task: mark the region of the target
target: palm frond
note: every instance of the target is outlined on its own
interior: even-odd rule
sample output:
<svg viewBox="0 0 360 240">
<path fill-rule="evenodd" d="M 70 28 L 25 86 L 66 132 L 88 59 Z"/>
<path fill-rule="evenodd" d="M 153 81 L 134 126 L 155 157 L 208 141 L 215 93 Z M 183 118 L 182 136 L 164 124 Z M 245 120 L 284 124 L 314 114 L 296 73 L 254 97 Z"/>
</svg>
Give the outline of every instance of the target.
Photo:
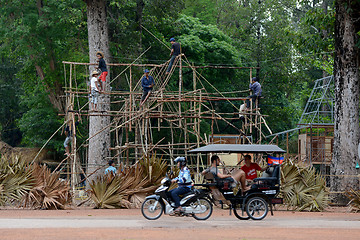
<svg viewBox="0 0 360 240">
<path fill-rule="evenodd" d="M 329 198 L 329 192 L 326 186 L 325 178 L 318 174 L 314 168 L 310 167 L 300 166 L 289 161 L 286 161 L 283 165 L 281 169 L 282 170 L 281 177 L 281 194 L 283 197 L 288 209 L 293 210 L 302 211 L 306 210 L 311 211 L 322 211 L 328 206 Z"/>
<path fill-rule="evenodd" d="M 140 207 L 140 203 L 143 201 L 147 194 L 152 193 L 156 188 L 165 174 L 167 169 L 167 163 L 154 155 L 150 157 L 144 157 L 133 165 L 125 168 L 120 165 L 119 173 L 115 176 L 107 176 L 99 177 L 90 184 L 90 191 L 89 189 L 90 196 L 94 203 L 96 208 L 119 208 L 123 207 L 130 208 L 135 208 Z"/>
<path fill-rule="evenodd" d="M 16 201 L 21 199 L 26 193 L 28 191 L 32 188 L 34 181 L 32 174 L 32 169 L 28 165 L 26 161 L 19 157 L 14 155 L 7 157 L 1 157 L 0 162 L 0 205 L 4 205 L 7 201 Z"/>
<path fill-rule="evenodd" d="M 350 211 L 359 212 L 360 210 L 360 190 L 357 190 L 351 189 L 345 193 L 345 196 L 350 200 L 348 204 L 349 210 Z"/>
<path fill-rule="evenodd" d="M 63 209 L 71 203 L 70 187 L 67 181 L 60 179 L 60 172 L 52 173 L 45 165 L 41 166 L 35 163 L 32 167 L 32 175 L 34 179 L 34 185 L 32 189 L 25 194 L 24 199 L 24 206 L 33 208 L 38 209 Z"/>
</svg>

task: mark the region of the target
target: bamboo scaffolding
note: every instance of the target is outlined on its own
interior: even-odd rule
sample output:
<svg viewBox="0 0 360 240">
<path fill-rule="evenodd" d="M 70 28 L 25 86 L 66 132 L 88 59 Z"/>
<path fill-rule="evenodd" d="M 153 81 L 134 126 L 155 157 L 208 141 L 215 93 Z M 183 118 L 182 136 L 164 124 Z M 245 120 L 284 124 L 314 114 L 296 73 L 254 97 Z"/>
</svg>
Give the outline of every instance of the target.
<svg viewBox="0 0 360 240">
<path fill-rule="evenodd" d="M 237 131 L 243 141 L 252 142 L 248 135 L 254 127 L 260 131 L 260 142 L 263 135 L 261 125 L 265 125 L 266 129 L 270 130 L 265 121 L 266 115 L 262 115 L 257 107 L 251 108 L 249 112 L 242 113 L 245 117 L 245 123 L 240 127 L 232 121 L 239 120 L 238 113 L 216 112 L 211 102 L 220 102 L 225 101 L 229 102 L 234 106 L 233 102 L 244 101 L 249 98 L 234 95 L 248 91 L 219 92 L 215 88 L 215 92 L 208 92 L 203 82 L 205 78 L 196 70 L 205 68 L 224 69 L 249 69 L 251 78 L 253 69 L 259 69 L 255 67 L 218 66 L 197 66 L 191 65 L 182 53 L 175 60 L 169 74 L 165 74 L 168 62 L 162 64 L 110 63 L 106 65 L 117 67 L 127 67 L 121 73 L 126 73 L 127 90 L 101 93 L 111 97 L 111 110 L 98 112 L 84 110 L 74 106 L 76 97 L 79 106 L 79 98 L 83 101 L 89 94 L 89 90 L 77 88 L 72 85 L 72 72 L 76 65 L 92 66 L 97 64 L 93 63 L 63 62 L 64 66 L 70 65 L 70 75 L 66 79 L 67 83 L 65 88 L 67 107 L 66 113 L 60 115 L 72 120 L 73 125 L 75 121 L 75 114 L 79 116 L 108 116 L 112 117 L 111 123 L 94 135 L 89 137 L 78 147 L 74 140 L 72 151 L 73 160 L 67 160 L 71 178 L 71 182 L 74 187 L 77 183 L 74 175 L 78 173 L 76 165 L 76 153 L 78 148 L 83 147 L 87 148 L 88 141 L 106 128 L 110 128 L 110 132 L 116 138 L 109 150 L 115 152 L 114 156 L 110 156 L 106 159 L 116 159 L 117 163 L 123 162 L 128 167 L 133 160 L 137 161 L 143 155 L 147 155 L 158 150 L 168 156 L 172 162 L 173 158 L 178 155 L 187 155 L 187 151 L 202 144 L 207 144 L 208 140 L 201 131 L 200 123 L 207 120 L 211 125 L 211 132 L 207 135 L 213 138 L 218 125 L 218 121 L 223 121 Z M 150 97 L 145 102 L 144 106 L 139 106 L 140 98 L 142 94 L 141 80 L 136 80 L 136 68 L 142 67 L 151 68 L 150 73 L 155 79 L 155 85 Z M 193 75 L 192 90 L 185 90 L 184 82 L 182 68 L 191 68 Z M 177 91 L 171 91 L 167 89 L 168 83 L 177 72 L 179 81 Z M 192 159 L 190 160 L 197 172 L 204 166 L 201 155 L 196 153 L 194 165 Z M 153 139 L 154 131 L 161 132 L 163 129 L 168 135 L 155 144 Z M 195 136 L 196 140 L 191 143 L 190 136 Z M 121 74 L 115 77 L 120 80 Z M 79 161 L 78 165 L 81 169 L 82 165 Z M 161 141 L 169 142 L 160 144 Z M 205 84 L 210 84 L 207 80 Z"/>
</svg>

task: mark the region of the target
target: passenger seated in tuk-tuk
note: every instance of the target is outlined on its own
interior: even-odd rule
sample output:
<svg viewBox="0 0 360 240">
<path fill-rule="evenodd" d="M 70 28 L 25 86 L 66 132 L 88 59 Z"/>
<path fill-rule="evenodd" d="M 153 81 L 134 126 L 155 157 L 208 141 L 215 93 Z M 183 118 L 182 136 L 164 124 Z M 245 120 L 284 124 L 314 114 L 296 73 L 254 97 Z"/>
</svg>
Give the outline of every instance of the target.
<svg viewBox="0 0 360 240">
<path fill-rule="evenodd" d="M 245 172 L 245 173 L 247 185 L 251 185 L 253 183 L 253 179 L 257 178 L 257 171 L 261 171 L 261 172 L 265 171 L 268 167 L 268 166 L 261 168 L 257 163 L 253 163 L 251 160 L 251 156 L 249 155 L 245 155 L 244 157 L 245 161 L 245 165 L 240 168 Z"/>
<path fill-rule="evenodd" d="M 246 187 L 246 183 L 245 182 L 246 180 L 244 171 L 240 170 L 234 173 L 234 175 L 226 174 L 221 173 L 218 169 L 218 167 L 220 163 L 220 159 L 217 155 L 213 155 L 211 158 L 211 166 L 207 169 L 202 172 L 203 176 L 204 175 L 210 172 L 214 175 L 215 178 L 219 178 L 223 180 L 229 180 L 230 182 L 239 183 L 240 181 L 242 191 L 244 192 L 250 189 L 249 187 Z"/>
</svg>

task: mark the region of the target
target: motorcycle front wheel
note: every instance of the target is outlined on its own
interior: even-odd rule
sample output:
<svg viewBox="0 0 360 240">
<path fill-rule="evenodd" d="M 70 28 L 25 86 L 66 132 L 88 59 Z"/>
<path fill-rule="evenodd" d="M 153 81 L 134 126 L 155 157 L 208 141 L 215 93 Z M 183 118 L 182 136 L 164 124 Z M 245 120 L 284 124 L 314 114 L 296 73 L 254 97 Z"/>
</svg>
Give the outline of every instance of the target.
<svg viewBox="0 0 360 240">
<path fill-rule="evenodd" d="M 213 209 L 212 205 L 209 200 L 208 200 L 204 198 L 199 198 L 198 200 L 193 203 L 192 207 L 196 210 L 200 209 L 203 210 L 203 213 L 193 213 L 193 217 L 197 220 L 205 220 L 209 218 L 211 216 Z"/>
<path fill-rule="evenodd" d="M 154 198 L 149 198 L 151 199 L 146 199 L 143 203 L 141 207 L 141 210 L 142 214 L 146 219 L 151 220 L 155 220 L 159 218 L 162 214 L 164 210 L 164 206 L 159 201 Z"/>
</svg>

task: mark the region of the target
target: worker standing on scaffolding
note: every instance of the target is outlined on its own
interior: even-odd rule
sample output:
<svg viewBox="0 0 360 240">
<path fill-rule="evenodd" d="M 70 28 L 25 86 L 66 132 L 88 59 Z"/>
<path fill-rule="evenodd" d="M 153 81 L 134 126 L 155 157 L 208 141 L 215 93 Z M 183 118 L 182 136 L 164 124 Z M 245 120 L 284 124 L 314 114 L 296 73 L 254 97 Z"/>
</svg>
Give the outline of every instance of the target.
<svg viewBox="0 0 360 240">
<path fill-rule="evenodd" d="M 141 81 L 143 89 L 143 94 L 142 96 L 140 105 L 142 105 L 147 99 L 150 95 L 153 87 L 155 83 L 153 77 L 149 75 L 149 70 L 147 69 L 144 70 L 145 75 L 143 77 Z"/>
<path fill-rule="evenodd" d="M 239 117 L 241 121 L 242 122 L 246 121 L 245 120 L 245 116 L 244 113 L 246 113 L 247 109 L 246 103 L 244 102 L 241 106 L 240 104 L 239 113 Z"/>
<path fill-rule="evenodd" d="M 91 83 L 91 102 L 92 110 L 97 110 L 97 105 L 99 93 L 100 90 L 98 86 L 98 81 L 97 76 L 98 78 L 98 73 L 97 71 L 93 71 L 90 85 Z"/>
<path fill-rule="evenodd" d="M 172 45 L 170 55 L 171 57 L 169 65 L 167 69 L 166 74 L 169 74 L 170 72 L 174 61 L 177 56 L 180 55 L 181 51 L 181 48 L 180 43 L 176 42 L 175 39 L 176 38 L 171 38 L 170 41 Z"/>
<path fill-rule="evenodd" d="M 253 104 L 254 107 L 257 99 L 259 104 L 259 99 L 261 96 L 262 88 L 261 90 L 261 85 L 258 81 L 258 79 L 257 77 L 253 77 L 252 79 L 252 83 L 249 86 L 249 90 L 252 91 L 252 95 L 248 96 L 249 99 L 246 100 L 246 104 L 248 109 L 250 108 L 250 99 L 252 100 Z"/>
<path fill-rule="evenodd" d="M 101 72 L 101 74 L 99 78 L 100 82 L 100 92 L 101 92 L 105 91 L 106 81 L 106 77 L 108 73 L 106 64 L 104 58 L 104 54 L 102 52 L 98 51 L 96 54 L 97 57 L 99 61 L 98 70 L 102 71 Z"/>
</svg>

